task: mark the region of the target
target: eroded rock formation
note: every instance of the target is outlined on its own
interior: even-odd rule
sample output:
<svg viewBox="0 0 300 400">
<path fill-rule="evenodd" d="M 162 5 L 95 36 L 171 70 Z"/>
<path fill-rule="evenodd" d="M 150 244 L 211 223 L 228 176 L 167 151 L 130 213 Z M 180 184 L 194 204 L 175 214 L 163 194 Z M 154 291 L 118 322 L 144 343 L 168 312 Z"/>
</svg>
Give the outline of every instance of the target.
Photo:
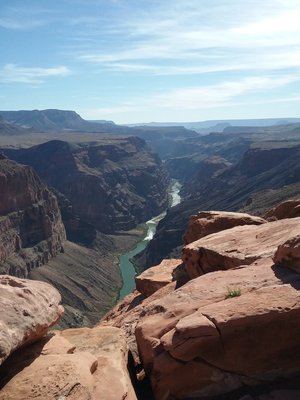
<svg viewBox="0 0 300 400">
<path fill-rule="evenodd" d="M 76 144 L 55 140 L 27 149 L 14 150 L 10 149 L 2 149 L 8 157 L 33 167 L 47 184 L 63 194 L 71 203 L 73 213 L 86 223 L 92 225 L 101 232 L 110 233 L 121 230 L 128 230 L 158 214 L 166 208 L 168 203 L 167 189 L 168 185 L 168 176 L 158 157 L 152 153 L 143 140 L 136 137 L 126 138 L 104 138 L 91 143 L 82 143 Z"/>
<path fill-rule="evenodd" d="M 174 274 L 177 267 L 182 264 L 181 259 L 167 259 L 162 261 L 159 265 L 153 267 L 146 270 L 141 274 L 135 278 L 136 285 L 136 289 L 145 297 L 149 297 L 158 290 L 175 280 Z"/>
<path fill-rule="evenodd" d="M 66 239 L 65 232 L 56 198 L 40 180 L 31 167 L 18 164 L 12 161 L 2 157 L 0 160 L 0 190 L 1 194 L 0 205 L 0 272 L 22 277 L 26 277 L 32 269 L 36 268 L 44 264 L 59 253 L 63 251 L 63 244 Z"/>
<path fill-rule="evenodd" d="M 60 332 L 56 331 L 42 338 L 37 342 L 13 354 L 0 369 L 0 400 L 24 400 L 39 399 L 48 400 L 52 399 L 91 400 L 103 399 L 108 400 L 136 400 L 136 396 L 130 379 L 127 367 L 128 359 L 128 350 L 125 338 L 121 330 L 113 327 L 98 327 L 93 329 L 87 328 L 71 329 Z M 30 339 L 37 338 L 47 331 L 42 329 L 53 311 L 49 309 L 43 309 L 44 319 L 40 320 L 41 316 L 36 316 L 38 336 L 31 332 Z M 10 328 L 21 331 L 27 316 L 21 313 L 19 320 L 10 321 Z M 36 282 L 22 281 L 24 286 L 31 287 L 42 285 L 51 291 L 55 290 L 44 283 Z M 31 296 L 39 300 L 37 290 Z M 10 314 L 15 315 L 16 311 Z M 17 328 L 20 322 L 21 326 Z"/>
<path fill-rule="evenodd" d="M 249 265 L 258 260 L 270 257 L 274 255 L 279 245 L 293 238 L 298 235 L 300 218 L 283 220 L 271 222 L 257 226 L 238 226 L 228 230 L 221 231 L 211 235 L 202 238 L 185 246 L 182 255 L 185 267 L 191 279 L 206 273 L 222 269 L 231 269 L 236 268 L 242 265 Z"/>
<path fill-rule="evenodd" d="M 190 217 L 187 230 L 183 236 L 184 244 L 186 245 L 208 235 L 221 231 L 232 228 L 236 226 L 249 225 L 258 225 L 262 224 L 266 222 L 265 220 L 259 217 L 252 216 L 248 214 L 230 212 L 210 211 L 202 211 Z"/>
<path fill-rule="evenodd" d="M 239 399 L 250 393 L 257 393 L 249 398 L 265 398 L 260 393 L 268 393 L 277 385 L 271 383 L 277 379 L 285 382 L 300 375 L 299 351 L 300 297 L 299 253 L 299 218 L 271 222 L 259 221 L 260 225 L 238 226 L 214 233 L 207 231 L 208 235 L 184 247 L 183 254 L 183 264 L 191 281 L 179 286 L 175 280 L 147 297 L 137 292 L 128 296 L 103 320 L 102 324 L 115 325 L 125 330 L 128 342 L 137 363 L 142 363 L 151 381 L 155 399 L 216 399 L 227 393 L 236 393 L 229 398 Z M 147 286 L 155 285 L 162 272 L 155 266 L 147 278 Z M 252 392 L 251 387 L 260 388 Z M 207 216 L 203 215 L 204 226 Z M 288 390 L 285 394 L 295 395 Z M 273 391 L 279 397 L 281 392 Z"/>
<path fill-rule="evenodd" d="M 42 282 L 25 280 L 6 275 L 0 275 L 0 307 L 1 311 L 0 316 L 0 365 L 15 350 L 44 336 L 50 326 L 54 325 L 63 313 L 63 307 L 60 305 L 61 297 L 57 290 L 46 283 Z"/>
</svg>

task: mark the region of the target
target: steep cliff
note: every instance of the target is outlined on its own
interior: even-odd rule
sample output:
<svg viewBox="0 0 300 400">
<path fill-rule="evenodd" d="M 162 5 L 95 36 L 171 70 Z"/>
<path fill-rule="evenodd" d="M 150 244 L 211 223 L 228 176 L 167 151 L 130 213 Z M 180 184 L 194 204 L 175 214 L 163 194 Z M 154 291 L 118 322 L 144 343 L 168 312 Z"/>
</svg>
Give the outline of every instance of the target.
<svg viewBox="0 0 300 400">
<path fill-rule="evenodd" d="M 143 253 L 136 258 L 137 265 L 142 268 L 157 264 L 164 258 L 173 255 L 174 249 L 181 245 L 181 240 L 189 216 L 203 210 L 219 210 L 248 212 L 258 215 L 263 215 L 267 210 L 278 202 L 294 197 L 299 193 L 300 171 L 300 146 L 296 143 L 281 142 L 283 143 L 270 143 L 258 144 L 245 152 L 240 161 L 224 170 L 220 170 L 207 180 L 203 172 L 197 180 L 195 175 L 185 183 L 182 192 L 185 196 L 181 204 L 169 210 L 165 218 L 159 223 L 156 234 Z"/>
<path fill-rule="evenodd" d="M 18 164 L 1 156 L 0 167 L 0 272 L 24 278 L 36 279 L 48 282 L 60 290 L 65 308 L 65 314 L 61 322 L 61 326 L 73 326 L 90 325 L 98 320 L 100 316 L 107 312 L 116 301 L 121 283 L 121 278 L 117 262 L 117 250 L 113 239 L 96 231 L 94 227 L 80 220 L 68 208 L 68 201 L 63 210 L 68 228 L 68 233 L 71 239 L 76 239 L 78 243 L 66 242 L 66 234 L 56 197 L 43 183 L 31 167 Z"/>
<path fill-rule="evenodd" d="M 73 144 L 61 141 L 52 141 L 27 149 L 14 150 L 10 149 L 2 149 L 8 157 L 20 162 L 33 166 L 40 176 L 47 184 L 63 194 L 70 201 L 74 213 L 80 217 L 84 222 L 91 224 L 101 232 L 110 233 L 121 230 L 127 230 L 157 214 L 166 208 L 168 200 L 167 196 L 168 176 L 159 159 L 149 149 L 143 140 L 135 137 L 127 138 L 106 138 L 90 143 Z"/>
<path fill-rule="evenodd" d="M 136 279 L 138 290 L 129 295 L 110 312 L 100 325 L 111 325 L 124 330 L 136 364 L 145 369 L 143 375 L 150 377 L 155 399 L 160 400 L 182 399 L 213 400 L 276 399 L 280 400 L 295 399 L 299 396 L 299 380 L 300 370 L 299 355 L 300 287 L 299 218 L 290 218 L 290 204 L 277 207 L 283 219 L 271 222 L 244 214 L 213 211 L 199 214 L 196 219 L 191 218 L 185 237 L 194 240 L 183 248 L 182 260 L 169 260 L 168 267 L 161 264 L 147 270 Z M 180 279 L 185 274 L 185 283 Z"/>
<path fill-rule="evenodd" d="M 36 268 L 44 264 L 59 253 L 63 251 L 63 245 L 65 241 L 65 230 L 63 225 L 55 196 L 49 190 L 40 180 L 31 167 L 20 165 L 3 157 L 0 158 L 0 190 L 1 194 L 0 203 L 0 271 L 6 273 L 22 277 L 26 277 L 32 269 Z"/>
</svg>

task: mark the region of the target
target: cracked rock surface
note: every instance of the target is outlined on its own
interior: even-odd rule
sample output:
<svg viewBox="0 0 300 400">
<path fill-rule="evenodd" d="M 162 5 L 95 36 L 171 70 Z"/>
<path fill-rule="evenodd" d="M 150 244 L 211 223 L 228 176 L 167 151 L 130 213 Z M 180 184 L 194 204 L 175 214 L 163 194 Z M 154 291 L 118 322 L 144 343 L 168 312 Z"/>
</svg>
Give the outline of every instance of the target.
<svg viewBox="0 0 300 400">
<path fill-rule="evenodd" d="M 94 400 L 98 399 L 113 400 L 137 400 L 127 370 L 127 358 L 128 354 L 126 342 L 120 329 L 112 327 L 98 327 L 93 329 L 87 328 L 70 329 L 60 332 L 56 332 L 54 336 L 48 337 L 25 349 L 21 353 L 9 358 L 4 371 L 10 379 L 0 392 L 0 400 L 27 400 L 36 399 L 51 400 L 55 399 L 82 400 Z"/>
<path fill-rule="evenodd" d="M 278 378 L 290 377 L 300 373 L 300 340 L 298 335 L 300 324 L 300 277 L 298 267 L 299 218 L 270 222 L 255 226 L 238 226 L 209 235 L 187 245 L 183 250 L 183 262 L 190 281 L 161 298 L 157 298 L 144 306 L 135 333 L 140 356 L 147 373 L 150 377 L 155 395 L 157 399 L 184 399 L 191 398 L 200 399 L 233 391 L 245 385 L 260 385 Z"/>
</svg>

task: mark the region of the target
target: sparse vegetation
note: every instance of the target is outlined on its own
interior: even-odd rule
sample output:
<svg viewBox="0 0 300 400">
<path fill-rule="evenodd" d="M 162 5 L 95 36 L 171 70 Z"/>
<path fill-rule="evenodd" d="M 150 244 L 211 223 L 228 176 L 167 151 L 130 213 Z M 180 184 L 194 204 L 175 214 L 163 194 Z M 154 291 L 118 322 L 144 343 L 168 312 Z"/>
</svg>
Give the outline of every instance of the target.
<svg viewBox="0 0 300 400">
<path fill-rule="evenodd" d="M 240 288 L 236 288 L 232 289 L 231 288 L 227 288 L 227 292 L 225 296 L 225 299 L 227 299 L 240 296 L 241 294 L 241 290 Z"/>
</svg>

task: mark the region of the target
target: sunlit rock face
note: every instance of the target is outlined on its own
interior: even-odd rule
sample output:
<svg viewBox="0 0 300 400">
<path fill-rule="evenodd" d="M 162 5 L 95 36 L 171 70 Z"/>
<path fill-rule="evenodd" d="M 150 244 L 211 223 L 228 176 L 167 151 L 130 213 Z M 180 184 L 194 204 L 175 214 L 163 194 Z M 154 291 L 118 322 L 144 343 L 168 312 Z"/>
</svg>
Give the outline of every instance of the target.
<svg viewBox="0 0 300 400">
<path fill-rule="evenodd" d="M 0 203 L 0 271 L 6 273 L 23 277 L 26 277 L 31 270 L 42 265 L 59 253 L 63 251 L 63 246 L 66 239 L 65 229 L 61 217 L 56 198 L 52 192 L 43 184 L 31 167 L 18 164 L 3 157 L 0 160 L 0 190 L 1 194 Z"/>
<path fill-rule="evenodd" d="M 0 322 L 1 329 L 0 334 L 0 364 L 15 350 L 25 345 L 35 341 L 44 336 L 49 328 L 56 323 L 63 313 L 63 307 L 60 305 L 61 299 L 59 292 L 47 283 L 22 279 L 6 275 L 0 275 L 0 305 L 1 309 Z"/>
</svg>

